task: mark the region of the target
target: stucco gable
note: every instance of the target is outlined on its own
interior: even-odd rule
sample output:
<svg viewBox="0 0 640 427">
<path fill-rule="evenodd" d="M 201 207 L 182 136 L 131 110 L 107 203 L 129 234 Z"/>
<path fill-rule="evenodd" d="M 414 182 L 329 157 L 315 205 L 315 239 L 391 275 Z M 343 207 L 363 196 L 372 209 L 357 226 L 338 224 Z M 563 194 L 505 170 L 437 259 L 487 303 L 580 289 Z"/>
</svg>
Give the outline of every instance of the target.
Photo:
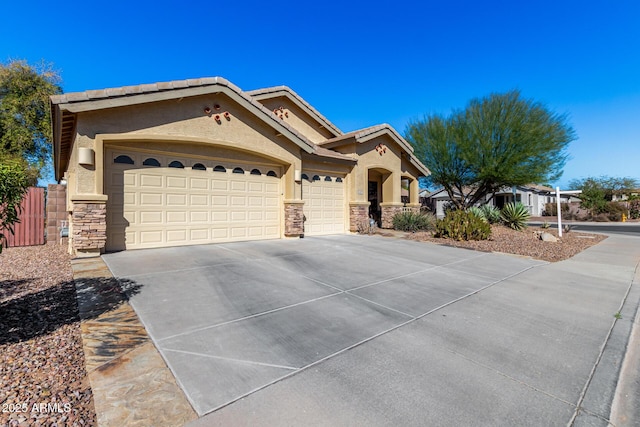
<svg viewBox="0 0 640 427">
<path fill-rule="evenodd" d="M 342 135 L 343 132 L 293 90 L 286 86 L 276 86 L 267 88 L 259 89 L 246 92 L 249 96 L 263 104 L 270 100 L 275 100 L 279 98 L 283 99 L 294 105 L 300 109 L 312 120 L 319 126 L 326 130 L 330 135 L 326 137 L 334 137 Z"/>
<path fill-rule="evenodd" d="M 331 149 L 354 143 L 362 144 L 377 138 L 384 136 L 393 141 L 405 154 L 408 161 L 422 173 L 426 176 L 430 175 L 429 169 L 415 156 L 413 147 L 389 124 L 386 123 L 350 132 L 323 142 L 318 144 L 324 148 Z"/>
<path fill-rule="evenodd" d="M 223 93 L 235 101 L 260 120 L 274 128 L 277 133 L 289 139 L 307 153 L 315 153 L 315 144 L 286 123 L 279 119 L 259 102 L 245 93 L 241 89 L 222 77 L 209 77 L 211 78 L 194 79 L 105 89 L 55 95 L 50 98 L 52 114 L 54 149 L 54 167 L 56 179 L 61 179 L 63 173 L 67 169 L 76 126 L 76 116 L 81 113 L 183 98 L 219 93 Z"/>
</svg>

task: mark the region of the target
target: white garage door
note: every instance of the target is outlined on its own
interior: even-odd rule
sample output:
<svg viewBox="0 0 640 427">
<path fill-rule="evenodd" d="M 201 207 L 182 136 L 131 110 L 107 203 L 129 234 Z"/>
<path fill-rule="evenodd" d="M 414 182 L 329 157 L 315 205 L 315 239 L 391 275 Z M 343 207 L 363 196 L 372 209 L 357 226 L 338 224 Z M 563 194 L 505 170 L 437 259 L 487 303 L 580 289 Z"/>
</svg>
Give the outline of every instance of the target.
<svg viewBox="0 0 640 427">
<path fill-rule="evenodd" d="M 345 232 L 345 204 L 344 200 L 345 188 L 344 178 L 340 176 L 335 176 L 318 173 L 311 171 L 305 171 L 302 175 L 302 197 L 305 202 L 303 208 L 305 217 L 304 228 L 305 235 L 312 235 L 337 234 Z"/>
<path fill-rule="evenodd" d="M 118 250 L 276 238 L 280 238 L 280 181 L 281 171 L 276 165 L 241 165 L 231 161 L 194 159 L 170 155 L 158 155 L 112 149 L 106 152 L 105 179 L 106 192 L 109 198 L 107 204 L 107 250 Z"/>
</svg>

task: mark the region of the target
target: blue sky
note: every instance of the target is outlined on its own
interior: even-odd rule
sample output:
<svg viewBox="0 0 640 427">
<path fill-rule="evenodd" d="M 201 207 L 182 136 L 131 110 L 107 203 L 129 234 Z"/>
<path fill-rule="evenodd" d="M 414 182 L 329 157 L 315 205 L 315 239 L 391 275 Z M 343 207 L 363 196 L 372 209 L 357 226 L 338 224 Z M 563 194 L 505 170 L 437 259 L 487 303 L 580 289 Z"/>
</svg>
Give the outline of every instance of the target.
<svg viewBox="0 0 640 427">
<path fill-rule="evenodd" d="M 61 73 L 65 92 L 220 75 L 246 90 L 284 84 L 292 88 L 345 132 L 387 121 L 403 134 L 408 121 L 430 113 L 446 113 L 465 106 L 469 99 L 516 88 L 526 97 L 541 101 L 556 112 L 567 113 L 579 139 L 571 143 L 563 177 L 556 183 L 564 187 L 573 178 L 602 175 L 640 177 L 640 4 L 637 0 L 599 1 L 429 1 L 338 1 L 295 2 L 282 0 L 242 1 L 143 1 L 73 2 L 9 2 L 2 6 L 3 21 L 0 27 L 0 60 L 25 59 L 31 63 L 47 60 Z"/>
</svg>

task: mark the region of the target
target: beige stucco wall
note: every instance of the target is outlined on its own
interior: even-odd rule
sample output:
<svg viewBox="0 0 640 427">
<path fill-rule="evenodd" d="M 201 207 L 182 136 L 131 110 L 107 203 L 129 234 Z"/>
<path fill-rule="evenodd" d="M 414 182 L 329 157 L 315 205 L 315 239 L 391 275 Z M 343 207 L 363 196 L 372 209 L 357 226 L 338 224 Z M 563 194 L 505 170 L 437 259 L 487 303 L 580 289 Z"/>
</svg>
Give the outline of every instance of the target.
<svg viewBox="0 0 640 427">
<path fill-rule="evenodd" d="M 317 143 L 324 141 L 334 136 L 330 131 L 323 127 L 303 110 L 286 97 L 281 97 L 277 98 L 269 99 L 259 101 L 270 111 L 277 110 L 277 116 L 282 118 L 281 120 L 292 127 L 312 142 Z M 281 106 L 283 109 L 279 110 Z"/>
<path fill-rule="evenodd" d="M 115 144 L 125 147 L 162 151 L 178 151 L 186 154 L 237 159 L 247 162 L 262 160 L 266 162 L 281 165 L 284 172 L 284 199 L 295 199 L 294 169 L 301 169 L 301 149 L 283 136 L 277 136 L 275 130 L 234 101 L 222 94 L 158 102 L 151 104 L 117 108 L 78 114 L 76 139 L 71 154 L 69 173 L 74 178 L 69 181 L 69 195 L 70 199 L 79 194 L 102 194 L 103 158 L 105 145 Z M 93 148 L 96 152 L 95 166 L 78 165 L 78 147 Z M 204 112 L 205 106 L 213 109 L 209 115 Z M 231 114 L 228 121 L 223 114 L 226 110 Z M 215 121 L 215 114 L 220 114 L 220 122 Z M 218 111 L 214 110 L 216 103 L 221 107 Z"/>
<path fill-rule="evenodd" d="M 401 179 L 411 179 L 410 190 L 412 196 L 412 203 L 418 203 L 418 184 L 417 177 L 422 176 L 421 172 L 402 155 L 403 150 L 390 136 L 385 134 L 362 143 L 354 141 L 332 149 L 346 155 L 356 155 L 358 162 L 350 175 L 349 186 L 351 198 L 350 202 L 367 202 L 368 195 L 369 170 L 375 170 L 381 173 L 390 172 L 391 176 L 372 179 L 379 181 L 383 194 L 381 198 L 384 203 L 401 204 Z M 386 151 L 381 155 L 375 148 L 380 143 L 387 147 Z"/>
</svg>

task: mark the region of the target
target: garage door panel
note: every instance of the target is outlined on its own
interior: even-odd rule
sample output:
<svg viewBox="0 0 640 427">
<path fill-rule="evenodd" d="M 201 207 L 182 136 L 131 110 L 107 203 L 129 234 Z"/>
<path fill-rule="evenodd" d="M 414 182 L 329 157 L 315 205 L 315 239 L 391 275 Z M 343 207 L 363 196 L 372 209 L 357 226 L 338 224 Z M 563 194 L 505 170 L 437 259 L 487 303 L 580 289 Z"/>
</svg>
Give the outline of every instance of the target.
<svg viewBox="0 0 640 427">
<path fill-rule="evenodd" d="M 163 203 L 163 193 L 152 193 L 140 192 L 140 206 L 161 206 Z"/>
<path fill-rule="evenodd" d="M 272 209 L 277 209 L 279 206 L 279 198 L 277 197 L 265 197 L 264 200 L 265 206 Z"/>
<path fill-rule="evenodd" d="M 277 194 L 279 191 L 279 184 L 277 183 L 266 183 L 265 186 L 265 191 L 266 193 Z"/>
<path fill-rule="evenodd" d="M 166 185 L 168 189 L 187 189 L 187 178 L 185 177 L 167 176 L 167 183 Z M 206 179 L 205 181 L 205 186 L 206 184 Z"/>
<path fill-rule="evenodd" d="M 244 196 L 231 196 L 230 201 L 231 206 L 246 206 L 247 202 L 247 198 Z"/>
<path fill-rule="evenodd" d="M 189 197 L 189 202 L 191 206 L 208 206 L 209 198 L 210 197 L 206 194 L 190 194 Z"/>
<path fill-rule="evenodd" d="M 112 160 L 123 153 L 133 159 L 136 164 L 107 164 L 105 170 L 107 197 L 107 250 L 144 248 L 201 243 L 208 243 L 280 237 L 281 205 L 280 178 L 263 175 L 234 174 L 230 171 L 239 166 L 246 171 L 253 170 L 244 165 L 233 165 L 233 161 L 211 161 L 179 159 L 183 164 L 204 163 L 208 170 L 176 169 L 165 166 L 177 157 L 171 155 L 155 156 L 163 166 L 157 168 L 141 167 L 142 160 L 146 158 L 146 154 L 109 149 L 111 154 L 104 157 Z M 223 164 L 228 172 L 213 171 L 212 165 Z M 263 166 L 258 170 L 271 170 L 275 168 Z"/>
<path fill-rule="evenodd" d="M 231 214 L 231 220 L 234 221 L 246 221 L 247 219 L 247 212 L 245 211 L 232 211 Z"/>
<path fill-rule="evenodd" d="M 144 187 L 153 188 L 151 187 L 159 188 L 163 188 L 163 180 L 161 175 L 149 174 L 139 174 L 140 182 L 139 186 Z"/>
<path fill-rule="evenodd" d="M 263 183 L 255 182 L 249 182 L 248 185 L 248 191 L 251 192 L 256 192 L 261 193 L 264 191 L 264 187 Z"/>
<path fill-rule="evenodd" d="M 169 206 L 181 206 L 186 207 L 187 205 L 187 194 L 172 194 L 168 193 L 170 194 L 166 194 L 166 205 Z"/>
<path fill-rule="evenodd" d="M 192 223 L 205 223 L 209 222 L 209 212 L 205 211 L 201 212 L 196 211 L 193 211 L 189 212 L 189 221 Z"/>
<path fill-rule="evenodd" d="M 248 183 L 246 181 L 232 180 L 230 184 L 231 184 L 231 191 L 241 191 L 243 192 L 247 190 L 247 185 Z"/>
<path fill-rule="evenodd" d="M 169 211 L 167 212 L 166 213 L 166 223 L 169 224 L 187 224 L 187 212 L 185 211 Z"/>
<path fill-rule="evenodd" d="M 114 202 L 121 205 L 125 205 L 132 206 L 136 204 L 137 196 L 136 198 L 136 193 L 132 192 L 126 192 L 123 194 L 115 194 Z"/>
<path fill-rule="evenodd" d="M 158 244 L 163 242 L 163 234 L 162 230 L 150 230 L 146 231 L 140 231 L 138 232 L 140 243 L 144 245 L 154 244 Z"/>
<path fill-rule="evenodd" d="M 209 179 L 207 178 L 198 178 L 190 177 L 188 180 L 188 184 L 190 189 L 199 190 L 208 190 L 209 188 Z"/>
<path fill-rule="evenodd" d="M 216 211 L 212 212 L 212 221 L 217 222 L 225 222 L 229 220 L 229 212 L 227 211 Z"/>
<path fill-rule="evenodd" d="M 250 196 L 248 199 L 248 205 L 253 208 L 257 208 L 262 207 L 265 203 L 264 204 L 264 199 L 263 197 L 255 196 Z"/>
<path fill-rule="evenodd" d="M 196 228 L 194 229 L 190 229 L 189 232 L 189 239 L 192 241 L 206 241 L 210 240 L 209 232 L 209 228 Z"/>
<path fill-rule="evenodd" d="M 217 195 L 211 197 L 212 206 L 219 207 L 225 207 L 229 206 L 229 197 L 226 195 Z"/>
<path fill-rule="evenodd" d="M 117 180 L 122 184 L 129 186 L 135 186 L 137 183 L 137 176 L 132 173 L 130 172 L 132 171 L 128 171 L 124 172 L 119 172 L 113 175 L 118 175 Z"/>
<path fill-rule="evenodd" d="M 231 227 L 231 237 L 234 238 L 243 238 L 248 237 L 248 231 L 247 227 Z"/>
<path fill-rule="evenodd" d="M 144 225 L 151 224 L 163 224 L 163 211 L 141 211 L 140 214 L 140 223 Z"/>
<path fill-rule="evenodd" d="M 228 191 L 229 189 L 229 182 L 225 179 L 212 179 L 211 182 L 212 186 L 211 189 L 213 190 L 217 190 Z"/>
</svg>

